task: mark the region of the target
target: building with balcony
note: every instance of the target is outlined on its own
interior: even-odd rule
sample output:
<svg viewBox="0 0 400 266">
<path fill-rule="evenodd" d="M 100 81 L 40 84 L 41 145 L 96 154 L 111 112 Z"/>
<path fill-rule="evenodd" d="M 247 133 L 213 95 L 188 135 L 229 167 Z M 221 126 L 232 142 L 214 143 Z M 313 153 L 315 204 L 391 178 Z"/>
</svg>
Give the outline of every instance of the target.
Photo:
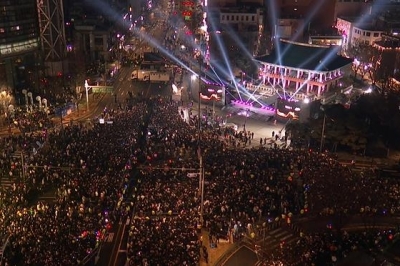
<svg viewBox="0 0 400 266">
<path fill-rule="evenodd" d="M 329 90 L 334 90 L 341 87 L 341 79 L 349 75 L 351 69 L 352 59 L 341 56 L 337 54 L 339 49 L 336 47 L 319 46 L 285 41 L 280 41 L 277 47 L 268 55 L 262 56 L 254 59 L 261 64 L 259 75 L 262 83 L 256 86 L 251 84 L 247 85 L 247 89 L 260 94 L 272 96 L 276 94 L 292 100 L 303 100 L 308 99 L 312 101 L 318 99 L 323 101 Z"/>
<path fill-rule="evenodd" d="M 29 89 L 33 91 L 38 90 L 40 81 L 40 77 L 39 72 L 44 70 L 43 64 L 41 64 L 39 48 L 40 48 L 40 34 L 38 22 L 38 16 L 36 0 L 28 0 L 12 1 L 0 0 L 0 93 L 8 96 L 7 101 L 2 100 L 2 106 L 3 110 L 10 103 L 12 96 L 21 95 L 22 89 Z"/>
</svg>

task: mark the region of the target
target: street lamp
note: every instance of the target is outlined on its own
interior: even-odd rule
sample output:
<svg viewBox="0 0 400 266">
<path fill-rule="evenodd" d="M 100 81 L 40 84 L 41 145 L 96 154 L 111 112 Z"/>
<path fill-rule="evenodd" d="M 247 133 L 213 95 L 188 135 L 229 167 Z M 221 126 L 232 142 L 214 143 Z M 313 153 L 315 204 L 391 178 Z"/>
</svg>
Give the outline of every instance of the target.
<svg viewBox="0 0 400 266">
<path fill-rule="evenodd" d="M 326 123 L 326 115 L 324 112 L 324 115 L 322 129 L 320 144 L 320 147 L 319 152 L 322 153 L 324 142 L 325 127 Z"/>
<path fill-rule="evenodd" d="M 42 108 L 42 100 L 41 96 L 37 96 L 36 99 L 38 101 L 39 109 L 40 111 Z"/>
<path fill-rule="evenodd" d="M 89 111 L 89 96 L 88 94 L 90 87 L 87 80 L 85 80 L 85 84 L 84 85 L 86 93 L 86 98 L 87 112 Z"/>
<path fill-rule="evenodd" d="M 33 105 L 34 105 L 33 98 L 33 94 L 30 92 L 28 92 L 27 95 L 30 100 L 30 102 L 31 102 L 29 106 L 30 106 L 30 110 L 32 113 Z"/>
<path fill-rule="evenodd" d="M 44 110 L 47 115 L 48 113 L 48 104 L 47 99 L 43 98 L 42 101 L 42 102 L 44 106 Z"/>
</svg>

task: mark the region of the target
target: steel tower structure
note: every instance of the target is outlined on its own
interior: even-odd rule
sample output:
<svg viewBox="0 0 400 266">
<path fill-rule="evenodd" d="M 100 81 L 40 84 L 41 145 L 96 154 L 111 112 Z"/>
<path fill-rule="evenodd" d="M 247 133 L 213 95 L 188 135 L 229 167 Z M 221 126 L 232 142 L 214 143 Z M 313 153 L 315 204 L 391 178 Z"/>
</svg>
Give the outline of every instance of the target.
<svg viewBox="0 0 400 266">
<path fill-rule="evenodd" d="M 65 69 L 66 51 L 67 51 L 65 33 L 64 19 L 63 0 L 37 0 L 37 6 L 39 27 L 41 43 L 41 49 L 43 53 L 43 59 L 47 68 L 46 73 L 47 75 L 54 76 L 59 73 L 63 73 Z"/>
</svg>

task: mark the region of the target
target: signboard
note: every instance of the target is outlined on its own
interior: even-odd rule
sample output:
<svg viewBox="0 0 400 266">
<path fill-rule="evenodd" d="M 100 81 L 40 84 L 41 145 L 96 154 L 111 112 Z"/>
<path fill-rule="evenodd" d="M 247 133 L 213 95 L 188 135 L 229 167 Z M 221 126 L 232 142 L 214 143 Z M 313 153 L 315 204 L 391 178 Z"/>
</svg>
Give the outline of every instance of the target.
<svg viewBox="0 0 400 266">
<path fill-rule="evenodd" d="M 91 86 L 93 94 L 94 93 L 113 93 L 113 91 L 114 91 L 112 86 Z"/>
<path fill-rule="evenodd" d="M 74 111 L 76 110 L 76 104 L 74 103 L 68 103 L 63 106 L 55 108 L 55 112 L 54 112 L 56 116 L 64 117 L 70 114 Z"/>
<path fill-rule="evenodd" d="M 289 119 L 298 120 L 300 115 L 301 107 L 301 102 L 299 101 L 295 101 L 287 100 L 282 98 L 278 98 L 277 101 L 276 112 L 278 117 L 285 119 Z"/>
<path fill-rule="evenodd" d="M 201 85 L 201 89 L 200 96 L 202 100 L 207 101 L 223 102 L 224 99 L 225 89 L 222 85 L 216 84 L 210 84 L 204 83 Z"/>
</svg>

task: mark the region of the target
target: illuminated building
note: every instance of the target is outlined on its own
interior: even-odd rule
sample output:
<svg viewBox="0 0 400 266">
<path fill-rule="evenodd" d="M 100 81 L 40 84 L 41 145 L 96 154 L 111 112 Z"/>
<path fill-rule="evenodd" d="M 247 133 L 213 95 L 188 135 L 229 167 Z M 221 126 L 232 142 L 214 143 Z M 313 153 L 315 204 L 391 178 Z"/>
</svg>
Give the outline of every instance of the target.
<svg viewBox="0 0 400 266">
<path fill-rule="evenodd" d="M 380 40 L 382 35 L 386 31 L 377 24 L 375 18 L 368 16 L 360 20 L 361 19 L 356 18 L 338 18 L 336 23 L 336 27 L 338 31 L 343 37 L 343 45 L 344 51 L 352 47 L 360 44 L 364 44 L 371 45 L 376 41 Z"/>
<path fill-rule="evenodd" d="M 400 77 L 400 73 L 399 69 L 400 65 L 400 37 L 396 35 L 392 35 L 384 34 L 381 40 L 374 43 L 373 46 L 378 52 L 377 54 L 379 55 L 378 59 L 376 62 L 376 73 L 377 79 L 398 78 Z M 398 87 L 399 85 L 397 81 L 394 85 Z M 397 79 L 392 79 L 395 81 Z"/>
<path fill-rule="evenodd" d="M 1 91 L 5 91 L 10 95 L 21 94 L 22 89 L 26 89 L 37 90 L 39 86 L 39 76 L 38 71 L 44 67 L 40 62 L 40 55 L 39 51 L 40 43 L 40 35 L 38 21 L 38 16 L 36 0 L 26 0 L 14 1 L 0 0 L 0 87 Z"/>
<path fill-rule="evenodd" d="M 318 35 L 320 36 L 309 36 L 309 42 L 307 43 L 314 45 L 322 45 L 329 46 L 333 45 L 338 46 L 342 46 L 343 44 L 343 37 L 339 35 L 333 36 L 332 35 L 328 36 L 322 36 Z"/>
<path fill-rule="evenodd" d="M 350 74 L 351 66 L 353 60 L 339 55 L 337 47 L 320 46 L 284 41 L 280 41 L 271 54 L 255 58 L 256 61 L 261 65 L 259 73 L 261 84 L 256 85 L 252 84 L 247 84 L 246 88 L 254 94 L 261 95 L 265 98 L 272 97 L 279 97 L 294 101 L 301 101 L 308 100 L 312 101 L 319 100 L 326 104 L 328 99 L 338 91 L 342 90 L 340 80 Z"/>
</svg>

